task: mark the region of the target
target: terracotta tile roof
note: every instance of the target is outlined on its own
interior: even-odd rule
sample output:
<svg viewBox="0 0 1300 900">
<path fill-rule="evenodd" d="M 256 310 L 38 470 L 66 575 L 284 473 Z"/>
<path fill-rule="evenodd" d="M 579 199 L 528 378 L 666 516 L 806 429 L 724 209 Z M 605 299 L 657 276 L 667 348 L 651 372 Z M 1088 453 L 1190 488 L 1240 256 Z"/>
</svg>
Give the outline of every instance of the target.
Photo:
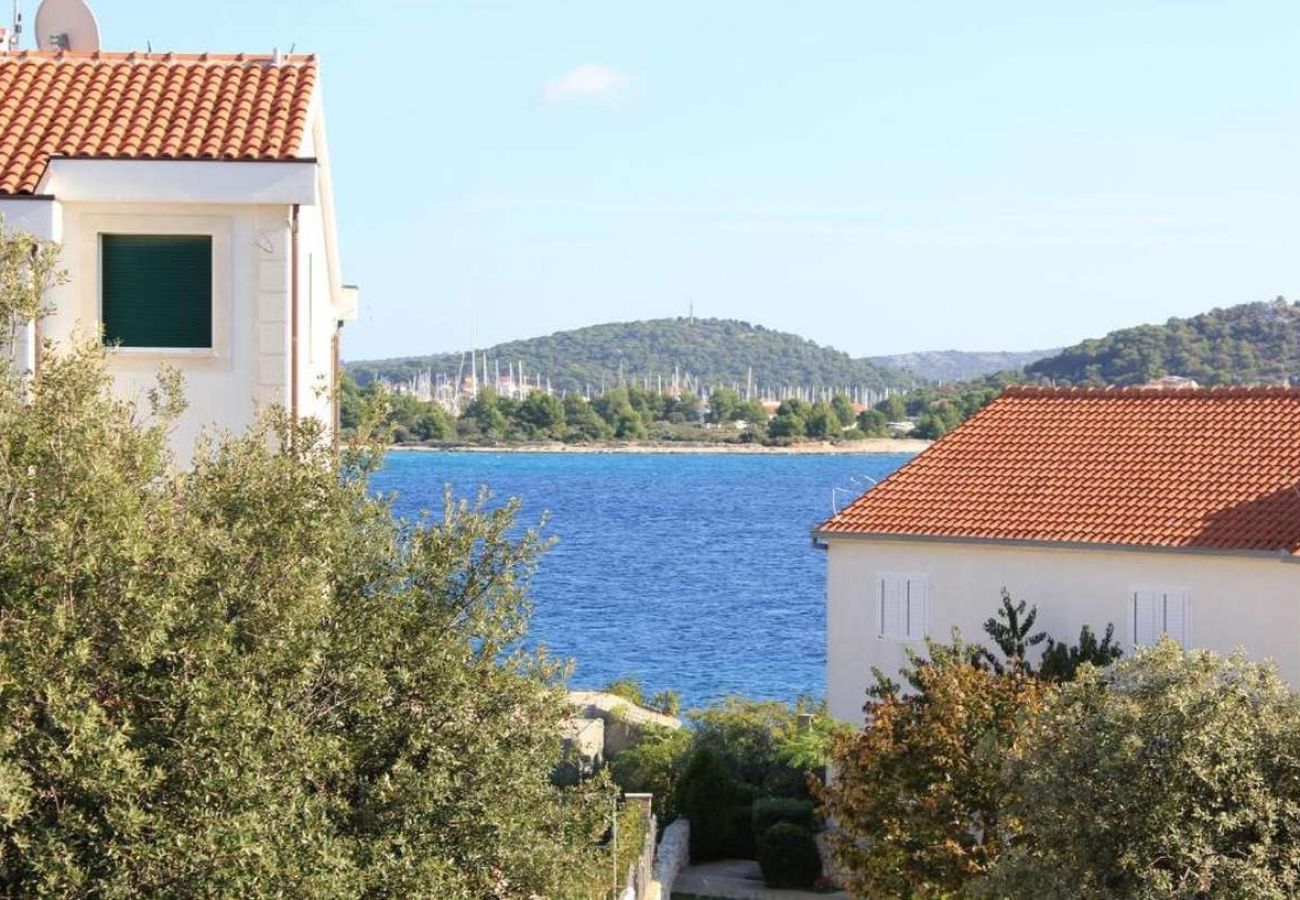
<svg viewBox="0 0 1300 900">
<path fill-rule="evenodd" d="M 1003 396 L 820 527 L 821 534 L 896 535 L 1276 552 L 1300 555 L 1300 390 L 1281 388 L 1155 390 L 1145 389 L 1054 389 L 1021 387 L 1007 390 Z"/>
<path fill-rule="evenodd" d="M 314 56 L 284 57 L 278 65 L 266 56 L 20 52 L 0 55 L 0 194 L 34 193 L 50 159 L 57 157 L 113 159 L 218 159 L 275 160 L 295 157 L 300 149 L 318 69 Z"/>
</svg>

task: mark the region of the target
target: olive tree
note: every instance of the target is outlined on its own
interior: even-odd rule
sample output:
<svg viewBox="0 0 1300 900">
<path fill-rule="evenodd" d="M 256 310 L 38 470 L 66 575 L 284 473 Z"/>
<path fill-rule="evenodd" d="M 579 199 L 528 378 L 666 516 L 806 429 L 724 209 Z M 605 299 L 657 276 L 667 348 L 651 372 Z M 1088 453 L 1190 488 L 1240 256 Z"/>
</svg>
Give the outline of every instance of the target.
<svg viewBox="0 0 1300 900">
<path fill-rule="evenodd" d="M 167 449 L 168 432 L 182 404 L 180 380 L 170 374 L 141 405 L 114 398 L 99 347 L 49 350 L 37 378 L 0 368 L 0 894 L 66 896 L 434 896 L 442 898 L 602 897 L 591 873 L 610 873 L 605 836 L 612 796 L 601 782 L 561 792 L 549 780 L 560 754 L 563 666 L 521 645 L 528 625 L 528 580 L 544 542 L 516 525 L 517 506 L 446 501 L 438 513 L 403 523 L 366 486 L 378 451 L 359 443 L 337 460 L 320 425 L 271 411 L 243 436 L 218 436 L 200 448 L 192 469 L 178 471 Z"/>
<path fill-rule="evenodd" d="M 1098 898 L 1291 897 L 1300 892 L 1300 702 L 1271 666 L 1202 651 L 1184 652 L 1171 640 L 1105 669 L 1084 665 L 1074 683 L 1065 684 L 1027 724 L 1011 755 L 1008 813 L 1019 820 L 1023 838 L 1000 861 L 984 888 L 988 896 L 1065 896 Z"/>
</svg>

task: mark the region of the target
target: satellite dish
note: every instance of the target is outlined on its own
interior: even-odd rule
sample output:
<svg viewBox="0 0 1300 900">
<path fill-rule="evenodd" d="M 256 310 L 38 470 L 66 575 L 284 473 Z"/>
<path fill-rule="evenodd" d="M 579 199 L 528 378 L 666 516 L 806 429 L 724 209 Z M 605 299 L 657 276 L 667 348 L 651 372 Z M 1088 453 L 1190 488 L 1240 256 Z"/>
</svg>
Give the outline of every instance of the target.
<svg viewBox="0 0 1300 900">
<path fill-rule="evenodd" d="M 94 52 L 100 49 L 99 29 L 94 14 L 84 0 L 43 0 L 36 13 L 35 28 L 38 47 L 45 51 L 59 51 Z"/>
</svg>

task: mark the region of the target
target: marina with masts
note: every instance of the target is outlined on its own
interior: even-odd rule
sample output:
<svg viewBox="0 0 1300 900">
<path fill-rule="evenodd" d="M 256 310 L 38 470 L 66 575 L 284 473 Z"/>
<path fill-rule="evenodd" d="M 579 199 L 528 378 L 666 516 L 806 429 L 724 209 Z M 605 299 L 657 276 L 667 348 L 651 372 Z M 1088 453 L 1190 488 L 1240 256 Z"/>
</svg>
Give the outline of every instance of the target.
<svg viewBox="0 0 1300 900">
<path fill-rule="evenodd" d="M 766 384 L 755 378 L 751 367 L 744 382 L 707 380 L 675 366 L 671 372 L 635 373 L 620 368 L 617 372 L 594 383 L 556 387 L 548 374 L 533 369 L 520 360 L 502 360 L 477 351 L 466 351 L 456 372 L 439 372 L 429 367 L 403 379 L 379 378 L 394 393 L 411 396 L 423 402 L 434 402 L 448 412 L 457 416 L 484 391 L 491 390 L 499 397 L 522 400 L 535 392 L 562 397 L 577 393 L 589 401 L 617 388 L 631 388 L 672 397 L 693 394 L 707 407 L 711 393 L 720 388 L 730 389 L 746 401 L 755 400 L 771 406 L 792 398 L 811 403 L 841 395 L 849 398 L 856 408 L 869 408 L 899 392 L 892 388 L 874 388 L 863 385 L 828 386 L 824 385 Z"/>
</svg>

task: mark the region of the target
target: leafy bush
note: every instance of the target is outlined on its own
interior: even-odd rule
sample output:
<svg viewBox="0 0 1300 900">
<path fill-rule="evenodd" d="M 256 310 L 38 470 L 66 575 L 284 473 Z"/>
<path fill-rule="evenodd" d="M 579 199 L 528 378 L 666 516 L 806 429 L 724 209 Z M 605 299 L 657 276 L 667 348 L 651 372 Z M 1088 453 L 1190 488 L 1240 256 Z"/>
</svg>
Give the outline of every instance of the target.
<svg viewBox="0 0 1300 900">
<path fill-rule="evenodd" d="M 756 859 L 756 833 L 753 826 L 753 808 L 748 802 L 732 807 L 730 817 L 731 837 L 732 843 L 727 855 L 732 858 L 739 859 Z"/>
<path fill-rule="evenodd" d="M 648 726 L 642 729 L 640 740 L 612 758 L 610 764 L 614 781 L 627 793 L 652 793 L 655 813 L 661 825 L 665 826 L 679 815 L 676 799 L 678 782 L 690 758 L 692 738 L 689 731 Z"/>
<path fill-rule="evenodd" d="M 774 797 L 808 800 L 812 797 L 808 781 L 808 771 L 784 765 L 778 765 L 772 767 L 765 776 L 761 788 L 764 795 Z"/>
<path fill-rule="evenodd" d="M 646 700 L 643 687 L 637 679 L 630 677 L 623 677 L 610 682 L 603 690 L 607 693 L 618 697 L 636 706 L 646 706 Z"/>
<path fill-rule="evenodd" d="M 147 410 L 114 398 L 100 348 L 46 353 L 39 379 L 23 381 L 0 364 L 0 864 L 0 892 L 10 896 L 355 896 L 385 894 L 449 898 L 589 895 L 583 874 L 597 868 L 613 790 L 599 779 L 567 793 L 549 784 L 565 710 L 560 667 L 521 645 L 528 623 L 528 578 L 542 545 L 536 534 L 517 527 L 515 503 L 495 509 L 449 501 L 440 516 L 404 525 L 365 486 L 377 448 L 358 447 L 339 462 L 321 426 L 272 412 L 242 436 L 202 450 L 191 471 L 178 472 L 166 448 L 181 401 L 179 378 L 164 377 Z"/>
<path fill-rule="evenodd" d="M 663 690 L 655 693 L 649 700 L 649 708 L 662 714 L 675 717 L 679 714 L 681 707 L 680 695 L 675 690 Z"/>
<path fill-rule="evenodd" d="M 802 700 L 793 705 L 776 701 L 759 701 L 729 696 L 717 706 L 691 712 L 688 717 L 695 733 L 697 746 L 706 748 L 722 759 L 735 778 L 760 787 L 773 770 L 795 768 L 811 770 L 817 760 L 800 754 L 805 748 L 801 742 L 800 715 L 812 715 L 812 730 L 818 734 L 833 731 L 836 726 L 826 713 L 825 705 Z M 815 736 L 810 739 L 816 744 L 820 739 Z M 817 756 L 815 749 L 810 755 Z"/>
<path fill-rule="evenodd" d="M 852 733 L 852 727 L 831 717 L 824 703 L 811 705 L 802 702 L 796 707 L 794 720 L 781 730 L 777 738 L 776 757 L 783 766 L 768 774 L 769 793 L 780 796 L 810 797 L 808 773 L 823 775 L 830 756 L 830 751 L 836 737 Z"/>
<path fill-rule="evenodd" d="M 831 849 L 848 891 L 859 896 L 934 896 L 957 893 L 991 868 L 1009 835 L 1003 819 L 1002 757 L 1014 746 L 1021 720 L 1040 703 L 1046 684 L 1011 668 L 1003 676 L 972 663 L 972 647 L 963 644 L 941 645 L 930 641 L 928 663 L 913 655 L 911 667 L 902 674 L 915 691 L 906 695 L 881 675 L 866 708 L 867 725 L 861 732 L 836 739 L 831 753 L 837 779 L 819 792 L 825 818 L 834 818 L 838 827 L 827 835 Z"/>
<path fill-rule="evenodd" d="M 1046 632 L 1033 632 L 1037 616 L 1037 607 L 1027 608 L 1027 602 L 1023 599 L 1016 603 L 1004 587 L 1001 592 L 1001 600 L 996 616 L 988 618 L 983 626 L 985 633 L 993 640 L 1002 656 L 1002 660 L 987 648 L 980 648 L 977 656 L 998 674 L 1002 674 L 1006 668 L 1030 672 L 1031 667 L 1028 657 L 1029 651 L 1047 638 Z"/>
<path fill-rule="evenodd" d="M 1081 630 L 1078 643 L 1072 646 L 1049 639 L 1040 664 L 1039 675 L 1046 680 L 1058 682 L 1073 681 L 1082 665 L 1088 664 L 1101 668 L 1108 667 L 1122 656 L 1122 651 L 1113 639 L 1115 626 L 1108 624 L 1103 638 L 1099 641 L 1089 626 L 1084 625 Z"/>
<path fill-rule="evenodd" d="M 1099 641 L 1089 626 L 1083 625 L 1077 645 L 1059 643 L 1044 632 L 1033 632 L 1038 608 L 1028 606 L 1025 600 L 1014 602 L 1009 592 L 1003 587 L 998 613 L 985 622 L 984 631 L 994 642 L 1001 654 L 1001 658 L 986 647 L 977 648 L 973 657 L 977 664 L 990 666 L 999 675 L 1009 668 L 1053 682 L 1072 681 L 1085 663 L 1104 669 L 1123 655 L 1114 639 L 1114 626 L 1108 623 L 1103 639 Z M 1029 658 L 1030 651 L 1045 640 L 1046 644 L 1037 672 Z"/>
<path fill-rule="evenodd" d="M 826 716 L 824 705 L 801 701 L 794 705 L 769 701 L 751 701 L 730 697 L 718 706 L 689 713 L 691 728 L 674 732 L 647 731 L 643 742 L 617 755 L 611 762 L 615 781 L 627 791 L 647 791 L 654 794 L 656 809 L 664 825 L 677 815 L 691 815 L 680 806 L 682 774 L 698 751 L 705 751 L 727 772 L 726 789 L 730 799 L 717 816 L 692 817 L 692 832 L 701 846 L 731 848 L 724 852 L 712 849 L 703 851 L 742 858 L 754 858 L 752 827 L 749 814 L 737 810 L 746 809 L 762 797 L 781 796 L 805 800 L 810 798 L 809 770 L 824 765 L 831 735 L 846 728 Z M 703 835 L 704 830 L 719 828 L 717 835 Z"/>
<path fill-rule="evenodd" d="M 814 836 L 808 829 L 788 822 L 782 822 L 774 825 L 757 837 L 758 859 L 765 884 L 774 888 L 810 888 L 822 873 L 822 862 Z"/>
<path fill-rule="evenodd" d="M 805 828 L 811 831 L 814 827 L 814 807 L 811 801 L 774 797 L 757 800 L 753 805 L 753 830 L 756 835 L 761 835 L 778 822 L 785 822 Z"/>
<path fill-rule="evenodd" d="M 983 887 L 990 896 L 1155 897 L 1294 897 L 1300 884 L 1300 702 L 1272 667 L 1202 651 L 1184 652 L 1169 639 L 1103 671 L 1085 667 L 1076 683 L 1065 685 L 1028 724 L 1011 760 L 1009 813 L 1020 820 L 1024 834 Z"/>
<path fill-rule="evenodd" d="M 724 858 L 735 843 L 732 823 L 733 809 L 736 805 L 736 789 L 730 773 L 720 759 L 708 748 L 698 748 L 694 753 L 677 786 L 677 806 L 680 813 L 690 820 L 690 845 L 692 861 L 700 862 Z"/>
</svg>

